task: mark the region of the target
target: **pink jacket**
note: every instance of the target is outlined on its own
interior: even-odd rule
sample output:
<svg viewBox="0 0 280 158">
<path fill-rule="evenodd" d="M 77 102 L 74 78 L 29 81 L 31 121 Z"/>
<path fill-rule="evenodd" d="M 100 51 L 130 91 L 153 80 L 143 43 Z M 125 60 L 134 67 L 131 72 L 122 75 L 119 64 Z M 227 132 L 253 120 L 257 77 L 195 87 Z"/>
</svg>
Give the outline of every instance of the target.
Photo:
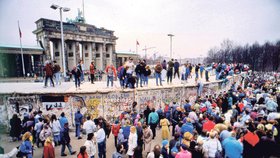
<svg viewBox="0 0 280 158">
<path fill-rule="evenodd" d="M 192 157 L 191 153 L 186 150 L 182 150 L 184 151 L 180 151 L 180 152 L 176 154 L 175 158 L 192 158 Z"/>
</svg>

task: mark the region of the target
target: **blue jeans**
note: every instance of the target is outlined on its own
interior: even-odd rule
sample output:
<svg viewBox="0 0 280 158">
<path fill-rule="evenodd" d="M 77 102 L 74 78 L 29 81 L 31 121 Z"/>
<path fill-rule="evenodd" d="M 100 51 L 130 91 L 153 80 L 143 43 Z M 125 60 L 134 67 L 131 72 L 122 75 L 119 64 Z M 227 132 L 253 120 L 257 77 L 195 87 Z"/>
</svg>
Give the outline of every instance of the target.
<svg viewBox="0 0 280 158">
<path fill-rule="evenodd" d="M 56 135 L 52 136 L 54 137 L 54 142 L 58 144 L 59 143 L 61 139 L 60 140 L 60 135 Z"/>
<path fill-rule="evenodd" d="M 125 82 L 126 86 L 131 87 L 132 87 L 132 84 L 127 80 L 132 77 L 132 74 L 127 74 L 126 79 L 125 77 Z"/>
<path fill-rule="evenodd" d="M 120 86 L 123 87 L 124 87 L 125 81 L 125 79 L 119 78 Z"/>
<path fill-rule="evenodd" d="M 106 158 L 106 145 L 105 141 L 98 143 L 98 154 L 99 158 Z"/>
<path fill-rule="evenodd" d="M 60 84 L 60 72 L 58 72 L 54 74 L 55 76 L 56 84 L 57 86 L 59 82 Z"/>
<path fill-rule="evenodd" d="M 75 124 L 76 128 L 76 137 L 80 137 L 80 126 L 81 128 L 80 124 Z"/>
<path fill-rule="evenodd" d="M 81 81 L 84 81 L 84 72 L 82 70 L 81 75 Z"/>
<path fill-rule="evenodd" d="M 162 85 L 162 82 L 161 73 L 155 73 L 156 77 L 156 83 L 158 87 L 158 79 L 160 81 L 160 85 Z"/>
<path fill-rule="evenodd" d="M 75 88 L 80 87 L 80 77 L 75 77 L 74 75 L 75 83 L 75 87 L 77 87 Z"/>
<path fill-rule="evenodd" d="M 107 76 L 107 87 L 109 87 L 109 82 L 111 82 L 111 87 L 113 87 L 113 76 Z"/>
<path fill-rule="evenodd" d="M 141 87 L 144 83 L 144 74 L 137 74 L 137 83 L 136 84 L 138 88 L 139 79 L 140 81 L 140 85 Z"/>
<path fill-rule="evenodd" d="M 148 85 L 148 76 L 144 76 L 144 85 Z"/>
<path fill-rule="evenodd" d="M 141 80 L 141 76 L 138 72 L 136 75 L 137 78 L 136 83 L 136 87 L 138 87 L 139 81 L 140 80 Z M 141 82 L 142 81 L 140 81 L 140 82 Z M 141 83 L 140 84 L 141 86 Z"/>
<path fill-rule="evenodd" d="M 62 144 L 61 149 L 61 155 L 63 155 L 65 151 L 65 147 L 66 145 L 71 155 L 72 151 L 73 153 L 72 147 L 69 143 L 67 144 Z"/>
</svg>

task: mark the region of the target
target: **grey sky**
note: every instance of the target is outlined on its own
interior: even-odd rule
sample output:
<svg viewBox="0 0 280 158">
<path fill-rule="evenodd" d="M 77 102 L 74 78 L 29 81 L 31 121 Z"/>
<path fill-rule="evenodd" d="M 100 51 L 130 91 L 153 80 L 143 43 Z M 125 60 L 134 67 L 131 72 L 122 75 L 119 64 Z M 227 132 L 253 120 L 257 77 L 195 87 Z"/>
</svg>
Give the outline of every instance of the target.
<svg viewBox="0 0 280 158">
<path fill-rule="evenodd" d="M 145 46 L 150 47 L 157 47 L 148 51 L 148 56 L 151 56 L 154 52 L 158 52 L 163 55 L 169 55 L 169 38 L 166 34 L 171 33 L 175 35 L 173 39 L 173 51 L 176 57 L 191 57 L 206 56 L 207 51 L 212 47 L 217 46 L 225 39 L 229 39 L 241 44 L 258 42 L 262 43 L 266 41 L 275 41 L 280 39 L 280 0 L 171 0 L 84 0 L 85 4 L 85 14 L 87 23 L 115 31 L 115 35 L 120 38 L 117 41 L 117 51 L 126 51 L 130 50 L 135 51 L 136 39 L 140 44 L 138 50 L 141 51 Z M 82 8 L 82 0 L 0 0 L 0 43 L 5 44 L 19 44 L 17 20 L 20 20 L 20 24 L 23 36 L 22 41 L 24 45 L 36 45 L 35 36 L 31 33 L 35 28 L 35 21 L 42 17 L 52 19 L 59 20 L 59 12 L 51 9 L 50 6 L 53 3 L 71 8 L 71 11 L 63 14 L 63 19 L 76 17 L 78 8 Z"/>
</svg>

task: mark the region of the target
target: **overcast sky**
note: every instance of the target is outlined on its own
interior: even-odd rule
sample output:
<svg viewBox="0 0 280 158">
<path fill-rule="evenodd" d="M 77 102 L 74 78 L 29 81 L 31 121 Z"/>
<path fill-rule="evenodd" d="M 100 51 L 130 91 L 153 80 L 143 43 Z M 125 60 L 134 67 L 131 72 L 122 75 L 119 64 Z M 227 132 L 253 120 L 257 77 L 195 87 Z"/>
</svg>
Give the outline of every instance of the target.
<svg viewBox="0 0 280 158">
<path fill-rule="evenodd" d="M 247 43 L 251 44 L 257 41 L 262 44 L 266 41 L 275 41 L 280 39 L 280 0 L 84 0 L 86 22 L 93 25 L 115 31 L 115 34 L 118 38 L 116 48 L 117 51 L 135 51 L 136 43 L 136 39 L 140 44 L 138 50 L 141 51 L 146 46 L 155 48 L 148 50 L 148 55 L 158 52 L 163 55 L 169 55 L 170 46 L 168 34 L 171 33 L 175 35 L 173 38 L 173 52 L 177 58 L 206 56 L 208 50 L 215 46 L 219 46 L 224 39 L 229 39 L 243 45 Z M 63 14 L 63 20 L 76 17 L 78 8 L 82 8 L 82 0 L 0 0 L 0 44 L 12 44 L 19 45 L 19 40 L 17 22 L 19 20 L 23 36 L 22 39 L 23 45 L 36 45 L 36 39 L 32 32 L 36 27 L 34 22 L 40 18 L 45 18 L 59 20 L 59 12 L 49 8 L 52 3 L 71 8 L 71 11 Z"/>
</svg>

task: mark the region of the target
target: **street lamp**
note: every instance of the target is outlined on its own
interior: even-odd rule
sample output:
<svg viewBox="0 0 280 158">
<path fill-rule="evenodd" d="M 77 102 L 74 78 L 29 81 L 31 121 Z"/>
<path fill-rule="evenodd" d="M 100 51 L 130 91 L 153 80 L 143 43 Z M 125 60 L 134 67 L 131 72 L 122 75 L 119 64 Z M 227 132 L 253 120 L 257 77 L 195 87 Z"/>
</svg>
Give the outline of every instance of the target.
<svg viewBox="0 0 280 158">
<path fill-rule="evenodd" d="M 167 35 L 170 37 L 170 58 L 172 58 L 172 37 L 176 35 L 170 34 Z"/>
<path fill-rule="evenodd" d="M 65 59 L 66 61 L 65 57 L 64 42 L 63 27 L 62 15 L 62 11 L 65 12 L 71 11 L 70 10 L 70 8 L 62 7 L 58 5 L 54 4 L 53 4 L 49 7 L 55 10 L 58 9 L 59 9 L 60 13 L 60 20 L 61 36 L 61 46 L 62 44 L 61 48 L 63 60 L 63 75 L 65 79 L 66 76 L 66 63 Z"/>
</svg>

